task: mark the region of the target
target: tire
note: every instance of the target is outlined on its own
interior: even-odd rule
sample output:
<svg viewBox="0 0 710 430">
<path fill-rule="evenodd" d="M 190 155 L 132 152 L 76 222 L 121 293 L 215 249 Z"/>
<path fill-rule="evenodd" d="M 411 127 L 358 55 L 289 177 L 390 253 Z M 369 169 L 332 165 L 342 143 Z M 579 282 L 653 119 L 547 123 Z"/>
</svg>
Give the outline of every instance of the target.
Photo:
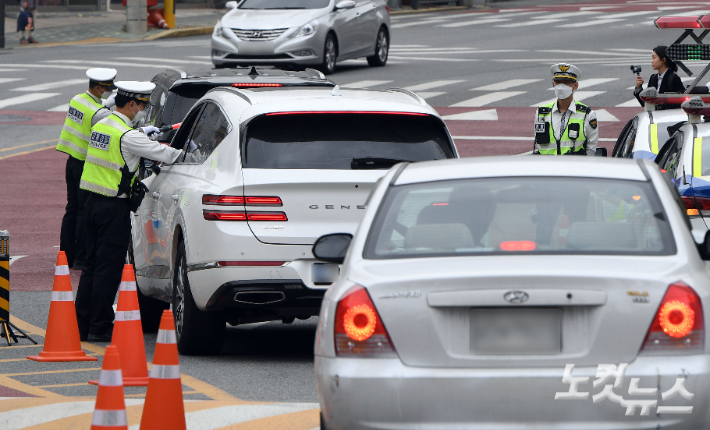
<svg viewBox="0 0 710 430">
<path fill-rule="evenodd" d="M 320 414 L 320 429 L 323 430 L 327 430 L 327 427 L 326 427 L 322 412 Z"/>
<path fill-rule="evenodd" d="M 173 285 L 172 305 L 175 321 L 178 351 L 185 355 L 212 355 L 217 354 L 222 350 L 226 328 L 226 321 L 220 312 L 203 312 L 196 305 L 193 298 L 187 275 L 187 268 L 184 242 L 180 241 L 177 252 Z"/>
<path fill-rule="evenodd" d="M 332 74 L 335 70 L 337 58 L 337 43 L 333 34 L 328 34 L 324 45 L 323 60 L 322 64 L 317 68 L 326 75 Z"/>
<path fill-rule="evenodd" d="M 146 296 L 142 292 L 136 281 L 137 289 L 137 294 L 141 319 L 142 329 L 144 333 L 157 333 L 162 315 L 163 311 L 169 308 L 169 303 Z M 136 271 L 133 250 L 133 244 L 131 239 L 128 252 L 129 263 L 133 266 L 134 274 Z"/>
<path fill-rule="evenodd" d="M 382 67 L 386 65 L 388 57 L 389 49 L 389 37 L 387 32 L 385 28 L 381 27 L 379 31 L 378 31 L 375 48 L 375 55 L 367 58 L 368 64 L 373 67 Z"/>
</svg>

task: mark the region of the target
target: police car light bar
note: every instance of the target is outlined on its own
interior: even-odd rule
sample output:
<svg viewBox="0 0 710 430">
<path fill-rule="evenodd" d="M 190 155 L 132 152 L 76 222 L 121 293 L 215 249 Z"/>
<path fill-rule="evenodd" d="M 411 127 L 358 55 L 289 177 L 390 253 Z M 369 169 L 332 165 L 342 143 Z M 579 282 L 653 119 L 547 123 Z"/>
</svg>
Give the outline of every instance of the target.
<svg viewBox="0 0 710 430">
<path fill-rule="evenodd" d="M 657 105 L 664 104 L 681 104 L 691 99 L 690 95 L 676 94 L 658 94 L 655 96 L 651 97 L 640 95 L 641 100 L 645 102 Z M 710 95 L 703 100 L 709 102 L 710 102 Z"/>
<path fill-rule="evenodd" d="M 710 115 L 710 104 L 708 104 L 710 97 L 705 99 L 695 96 L 690 99 L 682 103 L 681 108 L 689 115 L 697 115 L 701 116 Z"/>
<path fill-rule="evenodd" d="M 708 21 L 702 21 L 701 18 L 706 18 L 710 19 L 710 16 L 689 16 L 687 17 L 659 17 L 654 22 L 657 28 L 662 29 L 695 29 L 710 28 L 710 25 L 706 28 L 703 24 L 710 24 Z"/>
</svg>

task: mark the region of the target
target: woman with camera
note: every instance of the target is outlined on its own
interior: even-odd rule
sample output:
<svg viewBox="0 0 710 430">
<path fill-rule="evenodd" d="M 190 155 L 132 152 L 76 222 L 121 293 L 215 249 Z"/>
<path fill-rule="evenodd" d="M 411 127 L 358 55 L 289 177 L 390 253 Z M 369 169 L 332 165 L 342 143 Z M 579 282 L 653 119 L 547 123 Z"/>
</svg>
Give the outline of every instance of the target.
<svg viewBox="0 0 710 430">
<path fill-rule="evenodd" d="M 659 94 L 676 93 L 684 93 L 685 87 L 677 73 L 678 67 L 666 54 L 667 46 L 658 46 L 653 49 L 652 56 L 651 66 L 657 73 L 653 75 L 649 78 L 648 86 L 656 88 Z M 646 104 L 640 99 L 639 95 L 643 89 L 642 85 L 644 81 L 640 74 L 636 79 L 636 87 L 633 94 L 642 106 Z M 656 110 L 680 108 L 680 105 L 674 105 L 666 104 L 656 106 Z"/>
</svg>

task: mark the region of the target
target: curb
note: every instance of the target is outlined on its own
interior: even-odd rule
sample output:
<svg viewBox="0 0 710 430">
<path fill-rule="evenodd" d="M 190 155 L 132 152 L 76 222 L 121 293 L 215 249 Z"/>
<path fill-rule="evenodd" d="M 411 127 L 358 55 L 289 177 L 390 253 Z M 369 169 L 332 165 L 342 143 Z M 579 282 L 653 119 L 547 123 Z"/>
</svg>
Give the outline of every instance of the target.
<svg viewBox="0 0 710 430">
<path fill-rule="evenodd" d="M 184 28 L 180 28 L 167 30 L 151 35 L 145 37 L 141 39 L 136 39 L 142 41 L 148 41 L 166 38 L 181 37 L 192 36 L 196 35 L 211 34 L 214 30 L 214 25 L 210 26 L 204 26 Z"/>
</svg>

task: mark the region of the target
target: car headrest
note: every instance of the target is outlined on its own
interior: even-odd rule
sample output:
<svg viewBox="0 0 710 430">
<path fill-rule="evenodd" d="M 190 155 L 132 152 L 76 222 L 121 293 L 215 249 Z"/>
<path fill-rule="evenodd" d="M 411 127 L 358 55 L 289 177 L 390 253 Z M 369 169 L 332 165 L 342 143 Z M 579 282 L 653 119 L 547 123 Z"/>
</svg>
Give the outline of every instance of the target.
<svg viewBox="0 0 710 430">
<path fill-rule="evenodd" d="M 695 87 L 694 87 L 690 94 L 708 94 L 710 93 L 710 89 L 706 86 L 703 86 L 699 85 Z"/>
<path fill-rule="evenodd" d="M 455 223 L 449 224 L 434 224 L 416 225 L 408 229 L 404 242 L 405 248 L 413 249 L 416 248 L 430 248 L 440 250 L 448 250 L 453 251 L 460 248 L 474 248 L 474 242 L 470 230 L 463 224 Z"/>
</svg>

